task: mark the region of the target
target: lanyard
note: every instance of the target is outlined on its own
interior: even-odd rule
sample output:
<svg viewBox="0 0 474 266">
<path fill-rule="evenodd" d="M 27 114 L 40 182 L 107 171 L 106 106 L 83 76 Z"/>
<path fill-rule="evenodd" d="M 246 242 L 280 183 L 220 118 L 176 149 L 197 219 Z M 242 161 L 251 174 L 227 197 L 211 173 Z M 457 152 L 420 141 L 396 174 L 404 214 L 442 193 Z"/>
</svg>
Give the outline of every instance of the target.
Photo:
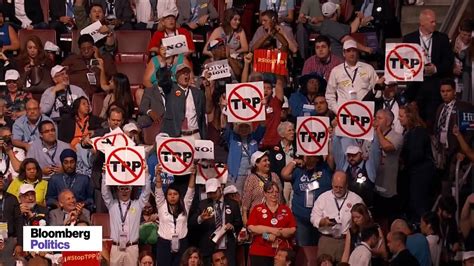
<svg viewBox="0 0 474 266">
<path fill-rule="evenodd" d="M 2 178 L 1 176 L 3 176 L 8 172 L 10 164 L 10 160 L 8 154 L 5 159 L 5 154 L 2 155 L 2 160 L 6 161 L 5 162 L 5 164 L 6 166 L 4 171 L 0 171 L 0 179 L 1 178 Z"/>
<path fill-rule="evenodd" d="M 124 231 L 124 227 L 126 218 L 129 210 L 131 206 L 131 200 L 129 200 L 129 202 L 127 206 L 127 208 L 125 212 L 125 216 L 123 213 L 121 205 L 122 204 L 120 201 L 118 206 L 119 208 L 121 221 L 122 231 Z"/>
<path fill-rule="evenodd" d="M 5 208 L 5 201 L 6 201 L 5 197 L 5 193 L 2 194 L 1 205 L 0 220 L 1 221 L 3 222 L 3 219 L 5 215 L 4 216 L 5 211 L 4 206 Z"/>
<path fill-rule="evenodd" d="M 352 77 L 351 76 L 347 70 L 346 64 L 344 62 L 344 69 L 346 74 L 349 78 L 351 80 L 352 86 L 353 88 L 354 86 L 354 82 L 356 78 L 358 70 L 359 67 L 356 68 Z"/>
<path fill-rule="evenodd" d="M 170 207 L 170 206 L 168 203 L 168 213 L 171 214 L 172 218 L 173 216 L 174 230 L 174 234 L 178 234 L 176 233 L 177 231 L 177 219 L 179 215 L 178 213 L 176 216 L 174 209 L 172 213 Z"/>
<path fill-rule="evenodd" d="M 52 155 L 49 153 L 49 149 L 45 146 L 43 142 L 42 141 L 43 149 L 43 150 L 49 158 L 50 158 L 53 165 L 55 164 L 54 160 L 57 150 L 58 147 L 57 142 L 54 147 L 54 151 Z"/>
<path fill-rule="evenodd" d="M 169 37 L 168 33 L 166 31 L 164 32 L 165 38 Z M 173 36 L 178 36 L 179 34 L 179 33 L 176 29 L 175 31 L 175 35 Z"/>
<path fill-rule="evenodd" d="M 247 147 L 246 149 L 244 142 L 242 142 L 242 147 L 243 153 L 244 151 L 247 155 L 249 163 L 250 164 L 251 155 L 248 149 Z M 248 143 L 247 141 L 247 145 L 251 145 Z"/>
<path fill-rule="evenodd" d="M 72 190 L 72 189 L 74 185 L 76 180 L 76 176 L 74 176 L 72 181 L 71 181 L 68 186 L 68 183 L 66 181 L 66 175 L 63 175 L 63 180 L 65 187 Z"/>
<path fill-rule="evenodd" d="M 76 123 L 79 128 L 81 132 L 81 136 L 85 134 L 84 133 L 86 129 L 89 122 L 89 118 L 86 118 L 83 124 L 83 126 L 81 126 L 81 123 L 80 125 L 79 120 L 76 120 Z"/>
<path fill-rule="evenodd" d="M 430 56 L 430 52 L 429 51 L 431 47 L 432 43 L 432 37 L 428 38 L 428 44 L 429 44 L 428 46 L 421 35 L 420 38 L 420 39 L 424 49 L 427 56 Z"/>
<path fill-rule="evenodd" d="M 30 134 L 30 138 L 31 137 L 35 135 L 39 125 L 42 121 L 42 115 L 40 115 L 40 117 L 35 126 L 33 130 Z M 29 124 L 28 127 L 29 129 Z M 27 122 L 28 124 L 28 121 Z"/>
<path fill-rule="evenodd" d="M 337 200 L 335 196 L 334 199 L 338 212 L 338 216 L 340 219 L 340 212 L 342 208 L 343 207 L 346 200 L 348 196 L 348 193 L 346 193 L 346 194 L 343 201 L 341 205 L 339 205 Z"/>
</svg>

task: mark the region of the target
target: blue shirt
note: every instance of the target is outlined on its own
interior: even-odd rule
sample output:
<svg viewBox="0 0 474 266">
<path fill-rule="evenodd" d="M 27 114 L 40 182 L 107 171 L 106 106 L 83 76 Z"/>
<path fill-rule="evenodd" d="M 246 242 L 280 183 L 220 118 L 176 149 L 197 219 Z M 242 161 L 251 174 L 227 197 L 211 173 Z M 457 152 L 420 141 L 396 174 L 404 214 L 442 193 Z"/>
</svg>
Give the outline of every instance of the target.
<svg viewBox="0 0 474 266">
<path fill-rule="evenodd" d="M 0 27 L 0 42 L 1 40 L 4 46 L 9 45 L 11 45 L 11 42 L 9 34 L 9 24 L 4 22 L 3 26 Z"/>
<path fill-rule="evenodd" d="M 295 1 L 293 0 L 276 0 L 276 2 L 274 6 L 273 7 L 272 0 L 261 0 L 260 3 L 260 11 L 262 12 L 268 10 L 275 10 L 278 14 L 279 17 L 286 17 L 288 14 L 288 10 L 294 10 L 295 8 Z"/>
<path fill-rule="evenodd" d="M 345 152 L 348 146 L 352 145 L 359 146 L 355 139 L 351 139 L 343 137 L 335 136 L 333 139 L 333 155 L 336 165 L 336 170 L 344 171 L 345 173 L 349 165 L 346 156 Z M 365 165 L 367 172 L 368 177 L 374 184 L 376 177 L 376 171 L 379 165 L 381 152 L 379 143 L 378 138 L 374 135 L 374 139 L 371 144 L 370 153 L 366 162 Z M 362 168 L 363 162 L 358 166 Z"/>
<path fill-rule="evenodd" d="M 69 149 L 70 145 L 57 139 L 57 144 L 49 149 L 43 150 L 45 147 L 41 139 L 36 139 L 31 145 L 30 149 L 28 150 L 27 157 L 30 158 L 35 158 L 39 164 L 42 169 L 48 166 L 54 165 L 59 167 L 62 165 L 60 159 L 60 155 L 64 149 Z"/>
<path fill-rule="evenodd" d="M 305 169 L 300 167 L 296 167 L 293 172 L 291 181 L 293 190 L 292 207 L 292 211 L 294 215 L 300 219 L 305 220 L 309 223 L 312 209 L 311 207 L 305 207 L 306 189 L 307 185 L 312 182 L 316 180 L 319 182 L 319 188 L 309 193 L 313 193 L 313 204 L 321 194 L 327 191 L 331 190 L 332 176 L 332 171 L 329 167 L 326 162 L 318 164 L 314 170 L 315 171 Z"/>
<path fill-rule="evenodd" d="M 289 105 L 291 109 L 291 115 L 294 117 L 303 116 L 306 114 L 308 114 L 312 116 L 316 115 L 316 111 L 313 103 L 310 103 L 308 99 L 305 95 L 300 92 L 295 92 L 291 94 L 289 101 Z M 305 105 L 310 105 L 314 107 L 312 109 L 306 109 L 302 107 Z"/>
<path fill-rule="evenodd" d="M 48 182 L 48 186 L 46 196 L 46 201 L 47 205 L 54 205 L 58 198 L 59 194 L 65 189 L 69 189 L 73 192 L 77 202 L 84 202 L 88 210 L 93 204 L 93 190 L 92 184 L 89 177 L 81 174 L 77 174 L 70 176 L 63 173 L 52 175 Z"/>
<path fill-rule="evenodd" d="M 419 233 L 414 233 L 416 234 L 409 235 L 407 238 L 406 246 L 407 248 L 410 252 L 418 261 L 420 265 L 421 266 L 431 266 L 432 264 L 431 260 L 431 256 L 429 247 L 428 242 L 425 236 Z"/>
<path fill-rule="evenodd" d="M 40 117 L 35 125 L 31 125 L 28 121 L 28 119 L 25 114 L 16 119 L 12 127 L 12 139 L 15 140 L 19 140 L 23 142 L 28 143 L 32 142 L 37 139 L 39 139 L 39 134 L 40 136 L 39 130 L 37 127 L 40 122 L 48 120 L 48 121 L 52 121 L 50 118 L 45 115 L 41 115 Z"/>
</svg>

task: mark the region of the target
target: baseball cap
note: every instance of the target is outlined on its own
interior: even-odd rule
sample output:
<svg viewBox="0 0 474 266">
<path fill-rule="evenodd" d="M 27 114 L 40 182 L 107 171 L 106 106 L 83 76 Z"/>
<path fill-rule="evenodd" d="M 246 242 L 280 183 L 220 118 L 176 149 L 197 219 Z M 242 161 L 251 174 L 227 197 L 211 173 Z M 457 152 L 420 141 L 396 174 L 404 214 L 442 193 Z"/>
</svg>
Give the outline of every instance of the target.
<svg viewBox="0 0 474 266">
<path fill-rule="evenodd" d="M 464 251 L 462 254 L 462 260 L 464 261 L 470 259 L 474 257 L 474 251 Z"/>
<path fill-rule="evenodd" d="M 225 187 L 223 192 L 224 194 L 224 195 L 236 193 L 238 192 L 237 188 L 233 185 L 230 185 Z"/>
<path fill-rule="evenodd" d="M 166 10 L 162 13 L 162 17 L 161 17 L 162 19 L 167 18 L 167 17 L 172 16 L 176 18 L 177 16 L 176 11 L 172 9 L 168 9 Z"/>
<path fill-rule="evenodd" d="M 49 41 L 48 40 L 45 44 L 44 49 L 45 51 L 58 52 L 59 52 L 59 47 L 56 45 Z"/>
<path fill-rule="evenodd" d="M 129 132 L 134 131 L 139 132 L 139 130 L 136 124 L 134 123 L 129 123 L 125 125 L 124 124 L 123 131 L 125 132 Z"/>
<path fill-rule="evenodd" d="M 361 152 L 361 150 L 359 146 L 351 145 L 349 146 L 348 146 L 346 150 L 346 154 L 356 154 Z"/>
<path fill-rule="evenodd" d="M 35 191 L 35 189 L 33 185 L 31 184 L 23 184 L 20 186 L 20 190 L 19 194 L 21 195 L 26 194 L 26 193 L 31 191 Z"/>
<path fill-rule="evenodd" d="M 214 192 L 218 191 L 217 190 L 220 186 L 220 181 L 218 179 L 214 178 L 211 178 L 207 180 L 205 184 L 206 193 Z"/>
<path fill-rule="evenodd" d="M 18 80 L 20 76 L 18 71 L 14 69 L 9 69 L 11 70 L 7 70 L 5 74 L 5 81 L 10 80 Z"/>
<path fill-rule="evenodd" d="M 327 17 L 331 17 L 336 11 L 337 9 L 337 5 L 335 3 L 331 2 L 327 2 L 322 5 L 322 12 L 323 16 Z"/>
<path fill-rule="evenodd" d="M 265 155 L 267 155 L 267 151 L 264 152 L 260 151 L 256 151 L 256 152 L 252 154 L 251 159 L 251 165 L 254 166 L 256 165 L 256 161 L 261 158 Z"/>
<path fill-rule="evenodd" d="M 56 74 L 64 70 L 65 68 L 66 70 L 66 67 L 61 65 L 55 65 L 51 70 L 50 74 L 51 74 L 52 79 L 53 78 L 57 75 Z"/>
<path fill-rule="evenodd" d="M 186 70 L 191 71 L 191 69 L 185 64 L 181 64 L 179 65 L 178 65 L 176 69 L 176 73 L 177 73 L 179 72 L 188 69 Z"/>
<path fill-rule="evenodd" d="M 343 49 L 346 50 L 352 48 L 358 49 L 357 48 L 357 43 L 353 40 L 349 40 L 345 41 L 343 45 Z"/>
</svg>

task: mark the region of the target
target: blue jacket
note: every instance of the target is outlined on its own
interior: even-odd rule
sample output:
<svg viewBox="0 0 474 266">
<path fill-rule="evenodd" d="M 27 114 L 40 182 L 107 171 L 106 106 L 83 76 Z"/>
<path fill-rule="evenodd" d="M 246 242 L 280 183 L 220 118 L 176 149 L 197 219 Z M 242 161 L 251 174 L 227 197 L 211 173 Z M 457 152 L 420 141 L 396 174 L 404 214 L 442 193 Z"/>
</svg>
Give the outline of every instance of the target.
<svg viewBox="0 0 474 266">
<path fill-rule="evenodd" d="M 314 105 L 309 103 L 308 104 L 308 100 L 306 96 L 300 92 L 295 92 L 291 94 L 289 101 L 289 105 L 291 110 L 291 114 L 293 117 L 304 116 L 304 113 L 308 113 L 312 116 L 316 115 L 316 112 L 314 108 L 310 110 L 303 110 L 303 106 L 306 104 Z"/>
<path fill-rule="evenodd" d="M 86 208 L 91 209 L 94 203 L 93 198 L 93 187 L 89 177 L 81 174 L 77 174 L 70 176 L 62 173 L 52 175 L 48 182 L 48 186 L 46 196 L 46 202 L 48 206 L 53 205 L 58 199 L 59 194 L 65 189 L 69 189 L 73 192 L 77 202 L 85 202 Z"/>
<path fill-rule="evenodd" d="M 229 176 L 234 178 L 238 177 L 239 168 L 242 156 L 242 147 L 241 149 L 242 142 L 240 136 L 234 132 L 235 131 L 228 124 L 225 130 L 223 138 L 227 142 L 229 149 L 228 160 L 227 160 Z M 252 134 L 248 135 L 249 151 L 250 155 L 257 151 L 260 142 L 263 138 L 265 131 L 265 127 L 259 125 Z"/>
</svg>

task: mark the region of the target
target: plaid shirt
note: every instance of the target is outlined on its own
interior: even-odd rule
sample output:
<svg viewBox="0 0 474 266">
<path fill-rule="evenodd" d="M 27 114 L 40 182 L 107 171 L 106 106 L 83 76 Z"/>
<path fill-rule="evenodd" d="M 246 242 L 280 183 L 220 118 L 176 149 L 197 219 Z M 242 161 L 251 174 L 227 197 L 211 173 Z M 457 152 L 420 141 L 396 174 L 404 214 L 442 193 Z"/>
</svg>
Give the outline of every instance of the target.
<svg viewBox="0 0 474 266">
<path fill-rule="evenodd" d="M 344 61 L 340 58 L 339 57 L 332 54 L 331 53 L 328 63 L 322 63 L 316 55 L 311 56 L 311 57 L 306 60 L 303 68 L 302 75 L 310 74 L 311 73 L 315 72 L 323 76 L 326 81 L 327 79 L 328 81 L 331 70 L 336 66 L 343 63 Z"/>
</svg>

